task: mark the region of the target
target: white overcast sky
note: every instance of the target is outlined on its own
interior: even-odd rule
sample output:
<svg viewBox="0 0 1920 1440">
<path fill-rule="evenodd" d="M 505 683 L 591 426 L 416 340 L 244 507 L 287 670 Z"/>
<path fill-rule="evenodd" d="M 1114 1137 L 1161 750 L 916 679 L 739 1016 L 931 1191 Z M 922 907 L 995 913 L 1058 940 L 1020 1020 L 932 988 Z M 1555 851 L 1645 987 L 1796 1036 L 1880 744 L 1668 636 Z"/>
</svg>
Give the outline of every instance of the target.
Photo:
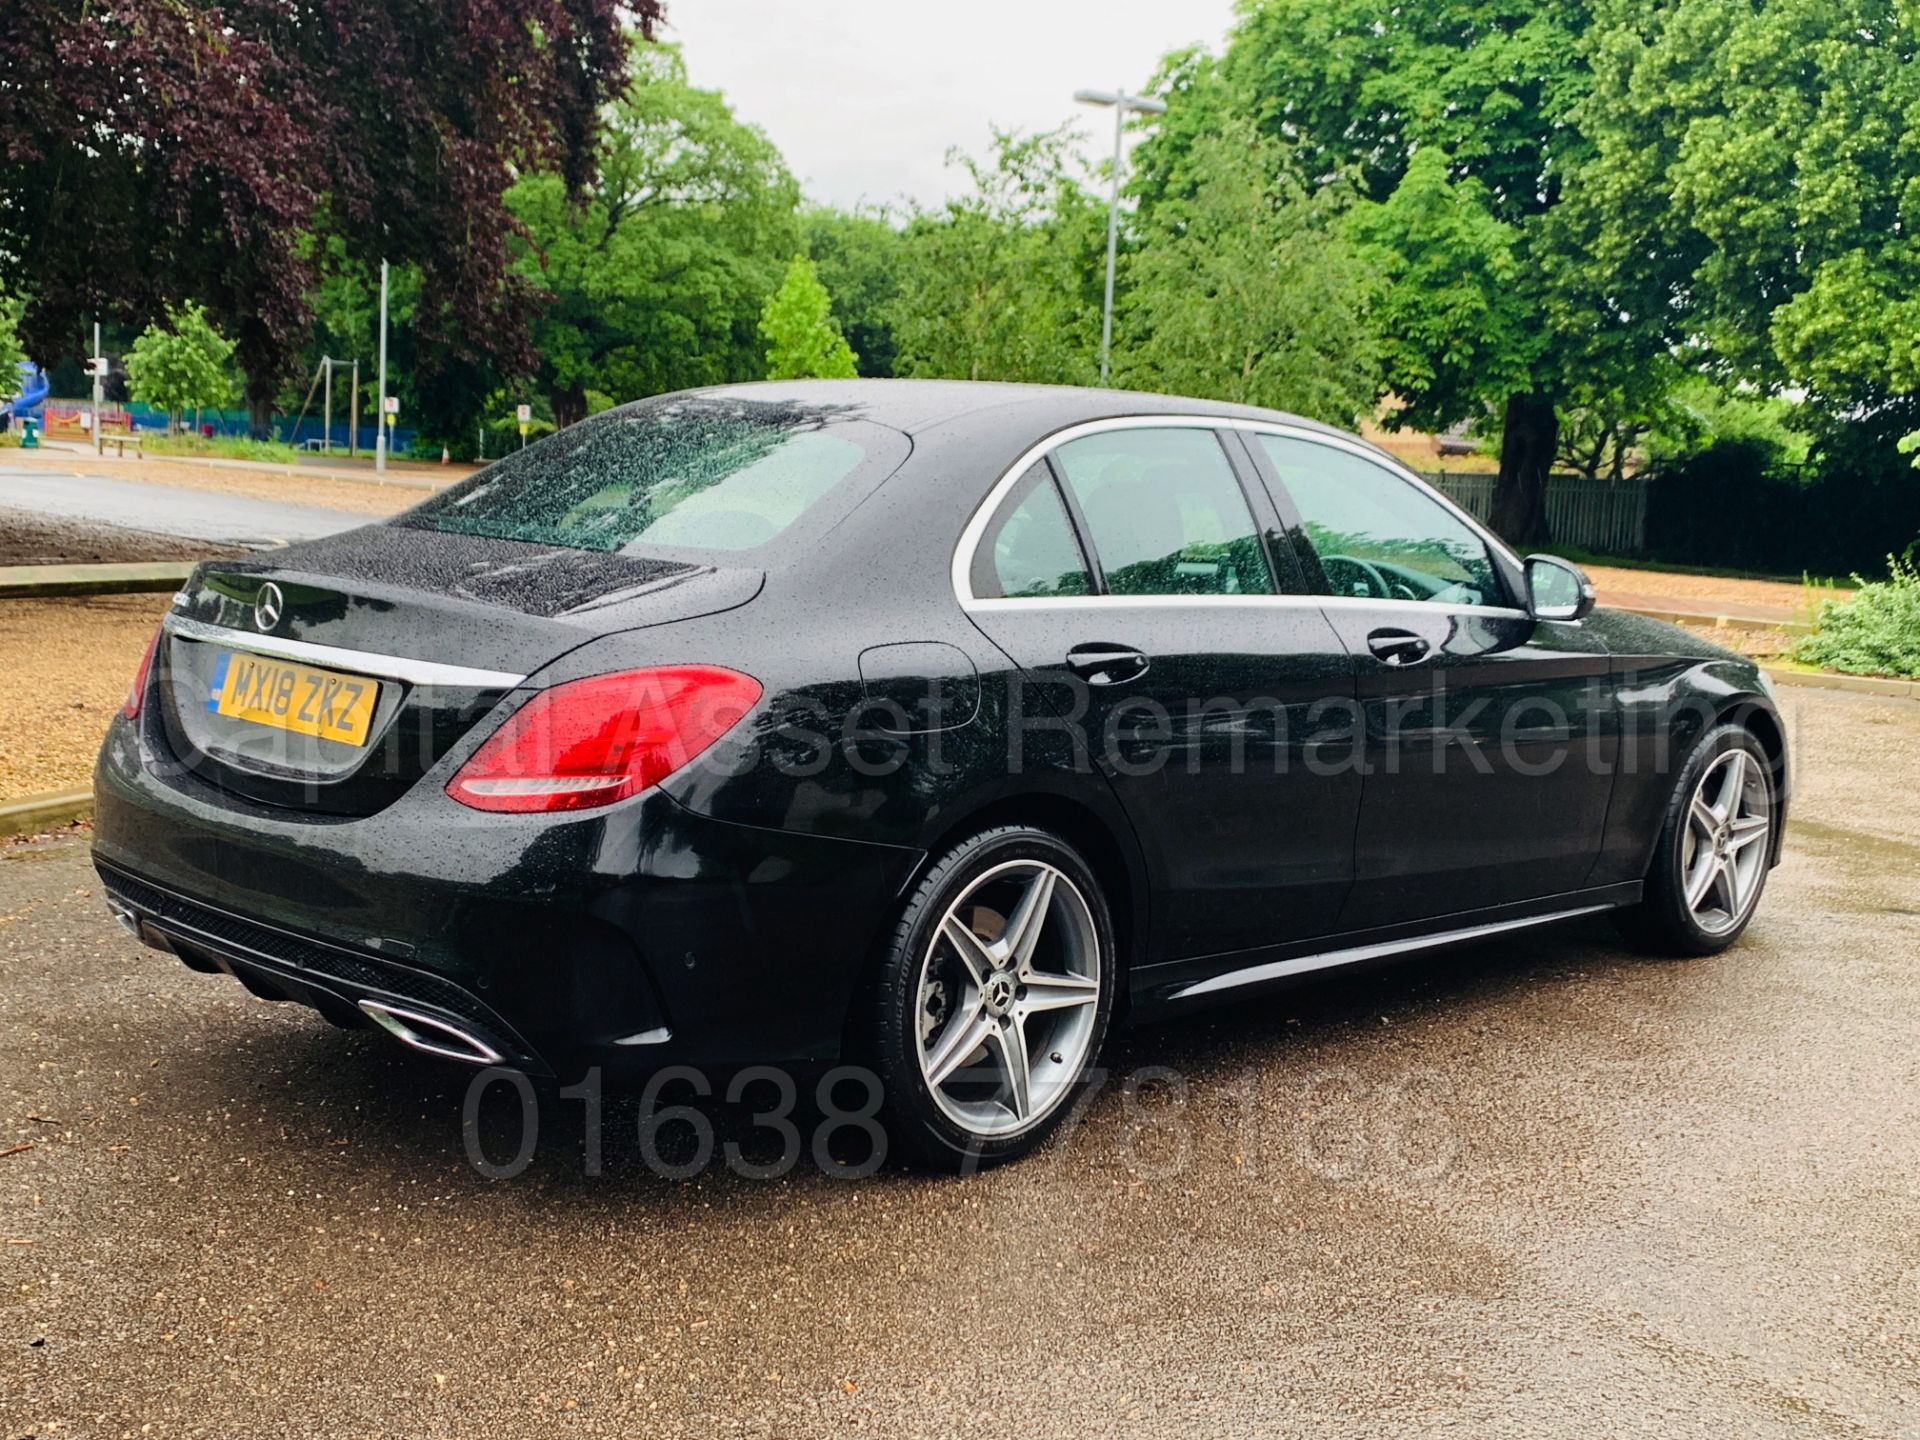
<svg viewBox="0 0 1920 1440">
<path fill-rule="evenodd" d="M 761 126 L 780 149 L 810 199 L 845 207 L 908 197 L 932 205 L 960 184 L 942 161 L 950 145 L 984 154 L 992 125 L 1033 131 L 1078 118 L 1087 130 L 1090 157 L 1111 151 L 1111 114 L 1073 103 L 1075 89 L 1144 86 L 1164 52 L 1199 41 L 1219 50 L 1232 17 L 1232 0 L 977 0 L 962 4 L 913 0 L 668 0 L 665 39 L 680 42 L 693 82 L 724 91 L 739 116 Z"/>
</svg>

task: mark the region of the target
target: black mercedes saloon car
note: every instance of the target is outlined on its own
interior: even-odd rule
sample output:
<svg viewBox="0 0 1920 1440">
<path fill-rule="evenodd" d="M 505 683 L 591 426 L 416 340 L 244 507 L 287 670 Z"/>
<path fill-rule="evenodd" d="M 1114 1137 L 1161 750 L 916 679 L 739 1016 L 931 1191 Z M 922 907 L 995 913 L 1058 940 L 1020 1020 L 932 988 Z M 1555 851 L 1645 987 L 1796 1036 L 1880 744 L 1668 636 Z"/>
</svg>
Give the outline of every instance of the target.
<svg viewBox="0 0 1920 1440">
<path fill-rule="evenodd" d="M 417 1051 L 552 1079 L 693 1065 L 864 1063 L 881 1079 L 888 1137 L 923 1162 L 996 1161 L 1028 1150 L 1060 1119 L 1113 1023 L 1241 997 L 1313 973 L 1612 910 L 1629 938 L 1671 953 L 1712 953 L 1742 933 L 1779 853 L 1789 779 L 1784 731 L 1766 679 L 1750 662 L 1659 622 L 1602 609 L 1573 565 L 1509 548 L 1388 455 L 1348 434 L 1275 412 L 1134 393 L 945 382 L 857 381 L 749 385 L 669 395 L 610 410 L 506 458 L 390 520 L 274 553 L 201 565 L 174 599 L 98 760 L 95 855 L 112 910 L 145 943 L 345 1025 L 378 1025 Z"/>
</svg>

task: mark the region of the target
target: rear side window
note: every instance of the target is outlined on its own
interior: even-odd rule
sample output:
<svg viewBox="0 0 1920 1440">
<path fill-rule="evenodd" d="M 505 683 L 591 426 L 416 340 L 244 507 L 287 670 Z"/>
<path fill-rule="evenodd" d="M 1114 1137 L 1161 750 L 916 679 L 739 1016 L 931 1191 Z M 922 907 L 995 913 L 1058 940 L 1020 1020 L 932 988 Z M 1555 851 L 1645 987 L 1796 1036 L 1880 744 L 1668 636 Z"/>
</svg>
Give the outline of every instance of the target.
<svg viewBox="0 0 1920 1440">
<path fill-rule="evenodd" d="M 394 522 L 412 527 L 600 551 L 643 550 L 745 551 L 775 541 L 863 469 L 877 482 L 904 454 L 904 438 L 870 423 L 848 420 L 814 407 L 709 398 L 645 403 L 596 416 L 496 463 L 407 513 Z"/>
<path fill-rule="evenodd" d="M 981 598 L 1024 598 L 1086 595 L 1091 589 L 1088 569 L 1061 497 L 1044 462 L 1036 462 L 1017 482 L 1000 514 L 975 553 L 972 581 L 973 594 Z"/>
<path fill-rule="evenodd" d="M 1062 444 L 1053 454 L 1085 522 L 1110 595 L 1225 595 L 1274 593 L 1274 587 L 1253 515 L 1217 436 L 1207 428 L 1124 429 L 1094 434 Z"/>
</svg>

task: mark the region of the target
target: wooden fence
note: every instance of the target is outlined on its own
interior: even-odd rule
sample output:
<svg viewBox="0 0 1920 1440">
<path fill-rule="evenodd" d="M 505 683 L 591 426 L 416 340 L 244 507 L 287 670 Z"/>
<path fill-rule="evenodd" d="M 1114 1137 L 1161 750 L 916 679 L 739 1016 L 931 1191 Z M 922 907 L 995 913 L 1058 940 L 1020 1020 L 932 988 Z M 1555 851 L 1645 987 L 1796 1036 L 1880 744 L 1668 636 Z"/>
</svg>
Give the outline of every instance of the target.
<svg viewBox="0 0 1920 1440">
<path fill-rule="evenodd" d="M 1548 479 L 1546 502 L 1548 531 L 1554 543 L 1602 554 L 1637 555 L 1645 550 L 1649 486 L 1639 479 L 1591 480 L 1579 476 L 1555 475 Z M 1495 475 L 1429 471 L 1426 478 L 1463 509 L 1485 524 L 1490 517 Z"/>
</svg>

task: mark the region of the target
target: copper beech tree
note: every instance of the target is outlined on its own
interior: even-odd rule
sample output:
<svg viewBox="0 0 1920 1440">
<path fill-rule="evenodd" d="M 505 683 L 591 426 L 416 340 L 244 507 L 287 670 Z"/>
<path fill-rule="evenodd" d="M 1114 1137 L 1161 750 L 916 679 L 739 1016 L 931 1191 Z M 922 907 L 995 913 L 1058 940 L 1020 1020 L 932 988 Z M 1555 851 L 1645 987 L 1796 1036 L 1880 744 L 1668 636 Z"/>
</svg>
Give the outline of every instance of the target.
<svg viewBox="0 0 1920 1440">
<path fill-rule="evenodd" d="M 276 0 L 13 0 L 0 34 L 0 254 L 28 303 L 21 331 L 26 350 L 47 362 L 80 347 L 83 319 L 99 313 L 143 322 L 172 304 L 195 300 L 236 343 L 256 430 L 265 429 L 278 388 L 307 331 L 319 232 L 341 236 L 350 259 L 419 263 L 425 280 L 415 321 L 423 363 L 483 359 L 511 371 L 530 366 L 528 320 L 538 292 L 509 271 L 510 216 L 502 196 L 520 169 L 546 168 L 579 189 L 591 178 L 601 107 L 625 84 L 630 31 L 650 29 L 661 13 L 660 0 L 310 0 L 295 6 Z"/>
</svg>

